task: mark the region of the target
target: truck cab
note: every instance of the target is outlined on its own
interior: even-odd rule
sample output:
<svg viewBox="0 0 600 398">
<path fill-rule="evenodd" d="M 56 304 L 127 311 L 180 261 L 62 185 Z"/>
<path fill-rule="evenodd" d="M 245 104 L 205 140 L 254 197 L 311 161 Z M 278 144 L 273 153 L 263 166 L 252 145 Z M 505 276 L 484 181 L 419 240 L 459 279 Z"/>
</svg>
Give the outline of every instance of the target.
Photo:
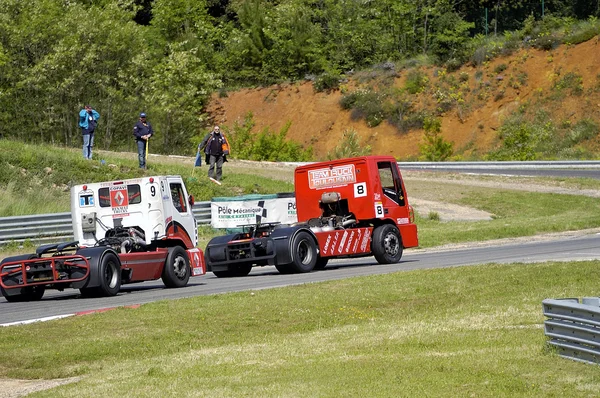
<svg viewBox="0 0 600 398">
<path fill-rule="evenodd" d="M 77 185 L 71 189 L 71 207 L 74 236 L 82 246 L 93 246 L 101 239 L 109 237 L 120 229 L 132 228 L 136 230 L 137 241 L 147 246 L 152 245 L 162 246 L 161 241 L 175 240 L 188 249 L 198 245 L 197 223 L 192 211 L 193 198 L 189 197 L 184 183 L 180 176 L 157 176 L 135 179 Z"/>
</svg>

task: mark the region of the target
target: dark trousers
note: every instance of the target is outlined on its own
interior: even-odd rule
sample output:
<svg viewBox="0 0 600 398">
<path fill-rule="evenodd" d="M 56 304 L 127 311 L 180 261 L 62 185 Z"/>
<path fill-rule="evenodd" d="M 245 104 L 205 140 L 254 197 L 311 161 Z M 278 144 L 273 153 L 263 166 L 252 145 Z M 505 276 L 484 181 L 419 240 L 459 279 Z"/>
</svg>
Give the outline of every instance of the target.
<svg viewBox="0 0 600 398">
<path fill-rule="evenodd" d="M 137 145 L 138 154 L 139 166 L 141 168 L 146 168 L 146 141 L 141 139 L 136 141 Z"/>
<path fill-rule="evenodd" d="M 209 158 L 208 177 L 216 179 L 218 181 L 220 181 L 222 177 L 222 168 L 224 161 L 224 156 L 222 155 L 219 156 L 211 155 L 210 154 Z M 216 178 L 215 175 L 215 170 L 216 172 Z"/>
</svg>

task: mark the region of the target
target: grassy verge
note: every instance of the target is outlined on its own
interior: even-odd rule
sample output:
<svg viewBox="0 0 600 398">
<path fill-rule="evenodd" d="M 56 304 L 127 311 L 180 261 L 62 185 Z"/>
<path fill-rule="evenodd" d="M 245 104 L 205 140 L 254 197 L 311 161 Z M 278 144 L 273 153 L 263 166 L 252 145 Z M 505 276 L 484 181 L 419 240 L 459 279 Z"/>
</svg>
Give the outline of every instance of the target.
<svg viewBox="0 0 600 398">
<path fill-rule="evenodd" d="M 586 229 L 600 227 L 600 220 L 596 216 L 600 211 L 600 203 L 597 198 L 573 195 L 561 195 L 550 193 L 528 192 L 500 189 L 481 188 L 446 184 L 436 184 L 436 188 L 445 194 L 447 202 L 454 203 L 485 211 L 492 214 L 492 221 L 462 222 L 442 222 L 421 217 L 417 219 L 420 247 L 431 247 L 445 244 L 526 236 L 547 233 Z"/>
<path fill-rule="evenodd" d="M 187 188 L 197 201 L 206 201 L 219 196 L 234 196 L 246 194 L 266 194 L 293 191 L 293 185 L 290 181 L 268 177 L 260 173 L 252 173 L 252 168 L 240 166 L 233 169 L 246 169 L 245 172 L 230 172 L 228 163 L 224 167 L 223 185 L 219 186 L 209 181 L 206 166 L 199 168 L 193 168 L 193 158 L 149 158 L 148 170 L 139 170 L 137 160 L 137 155 L 132 153 L 113 153 L 98 151 L 91 162 L 84 160 L 79 152 L 72 149 L 46 146 L 42 152 L 38 147 L 14 141 L 0 140 L 0 187 L 4 188 L 0 196 L 0 216 L 8 216 L 69 211 L 70 201 L 70 187 L 76 184 L 134 178 L 146 175 L 180 175 L 184 178 Z"/>
<path fill-rule="evenodd" d="M 160 302 L 144 305 L 137 309 L 124 309 L 46 323 L 0 329 L 0 376 L 19 378 L 50 378 L 82 376 L 79 382 L 40 393 L 35 396 L 278 396 L 364 397 L 465 396 L 592 396 L 598 390 L 600 379 L 597 368 L 557 357 L 545 344 L 541 301 L 546 298 L 595 296 L 600 275 L 600 261 L 586 262 L 473 266 L 398 273 L 291 287 Z"/>
</svg>

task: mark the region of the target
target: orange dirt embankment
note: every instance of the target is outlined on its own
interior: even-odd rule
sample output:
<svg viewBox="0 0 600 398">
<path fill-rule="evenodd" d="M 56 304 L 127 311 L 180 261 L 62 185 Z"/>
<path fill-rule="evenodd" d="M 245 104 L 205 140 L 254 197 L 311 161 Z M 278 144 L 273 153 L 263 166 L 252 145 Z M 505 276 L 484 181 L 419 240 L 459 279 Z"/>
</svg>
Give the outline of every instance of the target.
<svg viewBox="0 0 600 398">
<path fill-rule="evenodd" d="M 556 122 L 567 120 L 576 121 L 584 117 L 592 117 L 600 122 L 600 95 L 597 90 L 590 94 L 587 89 L 599 84 L 600 47 L 598 37 L 587 42 L 574 46 L 563 45 L 552 51 L 522 50 L 507 57 L 495 59 L 478 67 L 465 66 L 451 75 L 468 74 L 468 86 L 464 92 L 465 104 L 460 118 L 456 107 L 442 115 L 442 134 L 445 140 L 454 143 L 455 154 L 465 157 L 486 153 L 497 144 L 497 130 L 502 123 L 502 119 L 525 103 L 534 103 L 550 93 L 557 79 L 569 72 L 574 72 L 583 78 L 585 95 L 566 97 L 557 109 L 552 109 L 552 115 Z M 311 81 L 229 92 L 226 97 L 214 96 L 207 110 L 213 121 L 231 128 L 236 121 L 242 123 L 247 112 L 252 112 L 255 125 L 255 132 L 262 131 L 266 126 L 277 133 L 289 120 L 291 124 L 287 137 L 305 146 L 312 145 L 316 159 L 324 159 L 327 153 L 339 143 L 344 130 L 355 129 L 361 138 L 361 143 L 371 145 L 373 154 L 394 155 L 400 160 L 418 158 L 423 131 L 417 130 L 403 134 L 385 121 L 375 128 L 369 128 L 363 120 L 352 120 L 350 112 L 341 109 L 339 102 L 342 95 L 340 90 L 329 93 L 315 93 Z M 424 103 L 435 106 L 436 100 L 433 95 L 437 87 L 441 87 L 439 68 L 424 68 L 430 80 L 428 88 L 415 99 L 415 103 Z M 399 71 L 394 85 L 402 88 L 407 71 Z M 526 77 L 526 84 L 515 84 L 519 76 Z M 477 98 L 476 92 L 488 94 Z M 499 72 L 501 63 L 506 68 Z"/>
</svg>

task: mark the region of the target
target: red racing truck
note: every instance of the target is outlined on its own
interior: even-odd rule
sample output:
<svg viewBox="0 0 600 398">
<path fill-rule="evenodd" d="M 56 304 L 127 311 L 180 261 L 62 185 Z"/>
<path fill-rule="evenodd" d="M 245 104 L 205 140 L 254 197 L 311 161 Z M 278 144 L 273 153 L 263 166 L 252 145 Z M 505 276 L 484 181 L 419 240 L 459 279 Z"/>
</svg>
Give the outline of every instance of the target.
<svg viewBox="0 0 600 398">
<path fill-rule="evenodd" d="M 83 295 L 100 296 L 113 296 L 118 293 L 122 284 L 161 279 L 167 287 L 182 287 L 188 284 L 189 276 L 205 275 L 204 254 L 198 247 L 197 223 L 192 211 L 193 197 L 189 196 L 181 176 L 158 176 L 78 185 L 71 188 L 71 211 L 75 241 L 41 246 L 32 254 L 6 258 L 0 264 L 0 291 L 8 302 L 40 300 L 46 289 L 63 290 L 67 288 L 79 289 Z"/>
<path fill-rule="evenodd" d="M 310 164 L 296 168 L 294 180 L 298 222 L 290 225 L 271 223 L 246 226 L 242 232 L 214 238 L 208 244 L 205 250 L 206 268 L 218 277 L 246 276 L 255 266 L 273 265 L 282 273 L 302 273 L 324 268 L 330 258 L 373 256 L 381 264 L 399 263 L 405 248 L 418 246 L 417 226 L 414 222 L 414 213 L 409 203 L 402 177 L 395 158 L 387 156 L 364 156 Z"/>
</svg>

